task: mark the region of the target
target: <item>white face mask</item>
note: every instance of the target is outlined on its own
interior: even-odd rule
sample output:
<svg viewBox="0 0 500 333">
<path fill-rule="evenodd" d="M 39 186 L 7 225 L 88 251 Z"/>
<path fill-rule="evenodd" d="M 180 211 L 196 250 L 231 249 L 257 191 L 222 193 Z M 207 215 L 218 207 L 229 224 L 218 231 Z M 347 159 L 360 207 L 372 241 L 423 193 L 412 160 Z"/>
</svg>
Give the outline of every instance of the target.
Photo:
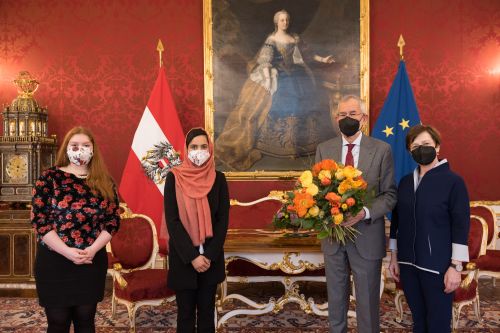
<svg viewBox="0 0 500 333">
<path fill-rule="evenodd" d="M 93 147 L 77 146 L 67 147 L 67 155 L 71 163 L 72 163 L 79 166 L 82 165 L 88 165 L 93 155 Z"/>
<path fill-rule="evenodd" d="M 210 154 L 208 150 L 192 150 L 188 152 L 188 157 L 191 161 L 193 163 L 198 166 L 202 165 L 210 158 Z"/>
</svg>

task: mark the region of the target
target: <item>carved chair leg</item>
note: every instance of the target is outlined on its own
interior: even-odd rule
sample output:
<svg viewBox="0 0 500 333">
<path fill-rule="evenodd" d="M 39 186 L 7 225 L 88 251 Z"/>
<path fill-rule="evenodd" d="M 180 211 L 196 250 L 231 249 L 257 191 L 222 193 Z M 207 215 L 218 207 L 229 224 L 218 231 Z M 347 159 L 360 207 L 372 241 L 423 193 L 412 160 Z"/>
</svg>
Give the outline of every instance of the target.
<svg viewBox="0 0 500 333">
<path fill-rule="evenodd" d="M 130 331 L 131 333 L 135 333 L 136 332 L 135 321 L 135 317 L 137 309 L 137 308 L 134 302 L 129 305 L 127 305 L 127 310 L 129 318 L 130 326 Z"/>
<path fill-rule="evenodd" d="M 111 302 L 112 300 L 111 305 L 112 315 L 112 319 L 115 319 L 116 317 L 116 305 L 117 307 L 116 301 L 114 289 L 113 290 L 112 297 Z"/>
<path fill-rule="evenodd" d="M 477 319 L 479 323 L 482 323 L 482 319 L 480 315 L 480 303 L 479 294 L 476 290 L 477 294 L 476 297 L 473 303 L 474 311 Z"/>
<path fill-rule="evenodd" d="M 381 272 L 380 290 L 380 298 L 381 300 L 384 291 L 385 285 L 385 279 L 386 281 L 384 270 L 383 268 Z"/>
<path fill-rule="evenodd" d="M 397 312 L 396 318 L 396 322 L 401 323 L 403 320 L 403 309 L 402 300 L 403 294 L 402 292 L 398 290 L 396 293 L 394 301 L 396 310 Z"/>
<path fill-rule="evenodd" d="M 463 306 L 463 304 L 453 304 L 452 319 L 452 328 L 454 332 L 457 328 L 458 328 L 459 324 L 460 313 Z"/>
</svg>

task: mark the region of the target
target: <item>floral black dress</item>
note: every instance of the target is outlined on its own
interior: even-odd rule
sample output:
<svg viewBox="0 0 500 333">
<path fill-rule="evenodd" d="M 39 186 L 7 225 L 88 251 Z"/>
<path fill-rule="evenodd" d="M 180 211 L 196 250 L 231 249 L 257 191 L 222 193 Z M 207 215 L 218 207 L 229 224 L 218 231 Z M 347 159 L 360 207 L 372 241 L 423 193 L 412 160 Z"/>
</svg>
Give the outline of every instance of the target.
<svg viewBox="0 0 500 333">
<path fill-rule="evenodd" d="M 51 249 L 43 242 L 42 238 L 53 229 L 67 246 L 81 249 L 85 249 L 95 241 L 101 232 L 105 230 L 112 235 L 119 229 L 119 204 L 117 196 L 111 201 L 104 198 L 86 184 L 86 180 L 65 172 L 55 166 L 43 172 L 37 181 L 33 193 L 31 219 L 36 235 L 38 244 L 35 266 L 35 276 L 40 306 L 57 307 L 79 305 L 94 304 L 102 300 L 104 295 L 104 288 L 107 269 L 107 255 L 104 247 L 96 254 L 91 264 L 77 265 Z"/>
</svg>

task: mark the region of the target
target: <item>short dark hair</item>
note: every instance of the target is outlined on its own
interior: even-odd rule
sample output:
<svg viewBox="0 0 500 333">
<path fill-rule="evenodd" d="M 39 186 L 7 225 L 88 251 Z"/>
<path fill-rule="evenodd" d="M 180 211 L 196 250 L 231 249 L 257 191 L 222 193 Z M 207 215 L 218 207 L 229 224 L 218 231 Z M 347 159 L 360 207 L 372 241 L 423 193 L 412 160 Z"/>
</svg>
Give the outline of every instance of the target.
<svg viewBox="0 0 500 333">
<path fill-rule="evenodd" d="M 407 150 L 410 150 L 411 143 L 422 133 L 425 132 L 429 133 L 429 134 L 437 146 L 441 144 L 441 137 L 439 132 L 433 127 L 429 125 L 425 125 L 419 124 L 410 128 L 406 136 L 406 146 Z"/>
<path fill-rule="evenodd" d="M 202 135 L 204 135 L 207 139 L 208 141 L 208 135 L 206 131 L 204 129 L 197 127 L 199 128 L 194 128 L 190 130 L 186 136 L 186 148 L 187 148 L 192 140 L 196 137 Z"/>
</svg>

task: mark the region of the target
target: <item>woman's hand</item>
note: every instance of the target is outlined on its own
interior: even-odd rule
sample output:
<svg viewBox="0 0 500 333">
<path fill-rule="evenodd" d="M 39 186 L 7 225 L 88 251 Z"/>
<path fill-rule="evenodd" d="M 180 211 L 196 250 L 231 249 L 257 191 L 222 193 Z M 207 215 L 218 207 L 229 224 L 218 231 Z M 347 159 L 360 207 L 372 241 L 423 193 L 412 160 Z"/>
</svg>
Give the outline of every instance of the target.
<svg viewBox="0 0 500 333">
<path fill-rule="evenodd" d="M 400 280 L 400 273 L 399 264 L 397 261 L 397 252 L 391 252 L 391 258 L 389 266 L 389 270 L 392 277 L 395 281 L 399 282 Z"/>
<path fill-rule="evenodd" d="M 332 55 L 328 55 L 330 56 L 325 57 L 322 59 L 324 63 L 330 64 L 335 62 L 335 61 Z"/>
<path fill-rule="evenodd" d="M 210 267 L 210 260 L 202 255 L 200 255 L 197 257 L 191 262 L 195 270 L 200 273 L 207 271 Z"/>
<path fill-rule="evenodd" d="M 63 254 L 66 258 L 74 263 L 74 264 L 79 265 L 86 264 L 88 259 L 87 260 L 87 255 L 86 251 L 75 248 L 67 247 L 67 248 Z"/>
<path fill-rule="evenodd" d="M 85 263 L 90 264 L 92 264 L 92 261 L 94 257 L 98 250 L 93 246 L 89 246 L 84 250 L 86 254 L 86 259 L 87 259 Z"/>
<path fill-rule="evenodd" d="M 265 78 L 264 85 L 264 89 L 265 87 L 266 91 L 270 92 L 272 87 L 270 78 Z"/>
<path fill-rule="evenodd" d="M 322 57 L 318 55 L 314 55 L 314 57 L 313 57 L 315 61 L 323 63 L 328 64 L 334 63 L 335 61 L 332 55 L 326 56 L 327 57 Z"/>
<path fill-rule="evenodd" d="M 445 274 L 444 279 L 445 288 L 444 291 L 446 293 L 450 293 L 456 290 L 459 286 L 461 282 L 461 273 L 457 271 L 452 267 L 449 267 Z"/>
</svg>

